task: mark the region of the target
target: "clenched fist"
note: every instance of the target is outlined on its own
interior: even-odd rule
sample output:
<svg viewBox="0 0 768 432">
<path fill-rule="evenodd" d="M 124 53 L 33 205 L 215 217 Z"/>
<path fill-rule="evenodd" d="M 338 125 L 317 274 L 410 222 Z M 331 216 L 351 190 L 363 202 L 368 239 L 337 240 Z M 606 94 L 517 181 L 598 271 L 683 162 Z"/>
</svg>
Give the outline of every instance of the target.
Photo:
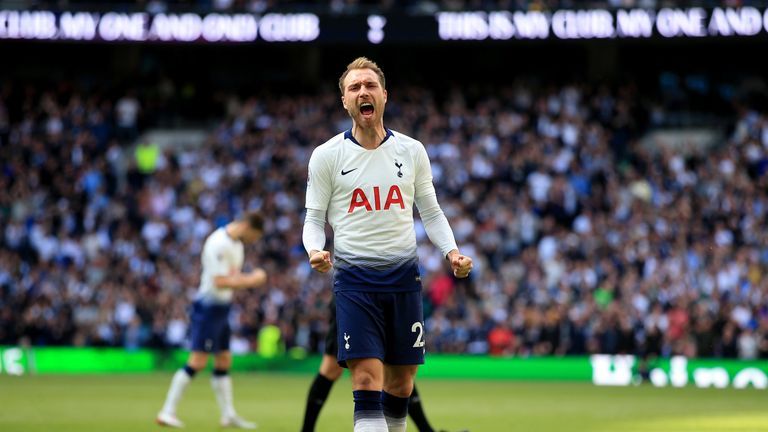
<svg viewBox="0 0 768 432">
<path fill-rule="evenodd" d="M 312 251 L 309 261 L 312 268 L 317 271 L 321 273 L 326 273 L 332 268 L 332 264 L 329 251 Z"/>
<path fill-rule="evenodd" d="M 254 287 L 258 287 L 266 284 L 267 280 L 267 274 L 262 268 L 257 268 L 248 273 L 248 277 L 250 282 L 250 285 Z"/>
<path fill-rule="evenodd" d="M 449 261 L 454 274 L 458 278 L 467 278 L 473 267 L 473 263 L 472 258 L 462 255 L 456 250 L 454 249 L 447 254 L 447 258 Z"/>
</svg>

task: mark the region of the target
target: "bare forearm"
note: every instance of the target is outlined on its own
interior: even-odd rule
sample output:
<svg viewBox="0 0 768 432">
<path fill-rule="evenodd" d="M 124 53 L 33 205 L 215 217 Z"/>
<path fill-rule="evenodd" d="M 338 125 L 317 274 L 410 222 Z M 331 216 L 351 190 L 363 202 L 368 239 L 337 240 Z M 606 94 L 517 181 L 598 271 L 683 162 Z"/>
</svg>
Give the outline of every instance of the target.
<svg viewBox="0 0 768 432">
<path fill-rule="evenodd" d="M 251 274 L 243 273 L 234 274 L 223 276 L 218 276 L 214 278 L 214 285 L 219 289 L 244 289 L 257 287 L 262 285 L 265 281 L 255 277 Z"/>
</svg>

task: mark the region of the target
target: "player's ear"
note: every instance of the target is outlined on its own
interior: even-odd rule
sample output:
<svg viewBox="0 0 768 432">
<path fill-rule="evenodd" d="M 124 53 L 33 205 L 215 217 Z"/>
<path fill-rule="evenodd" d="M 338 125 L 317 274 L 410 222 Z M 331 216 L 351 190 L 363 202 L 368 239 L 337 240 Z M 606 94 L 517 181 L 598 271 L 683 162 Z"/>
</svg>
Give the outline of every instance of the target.
<svg viewBox="0 0 768 432">
<path fill-rule="evenodd" d="M 385 88 L 383 91 L 384 99 L 384 103 L 388 102 L 387 101 L 387 91 Z"/>
<path fill-rule="evenodd" d="M 346 108 L 347 110 L 346 101 L 345 103 L 345 98 L 342 94 L 341 98 L 342 104 L 345 110 Z"/>
</svg>

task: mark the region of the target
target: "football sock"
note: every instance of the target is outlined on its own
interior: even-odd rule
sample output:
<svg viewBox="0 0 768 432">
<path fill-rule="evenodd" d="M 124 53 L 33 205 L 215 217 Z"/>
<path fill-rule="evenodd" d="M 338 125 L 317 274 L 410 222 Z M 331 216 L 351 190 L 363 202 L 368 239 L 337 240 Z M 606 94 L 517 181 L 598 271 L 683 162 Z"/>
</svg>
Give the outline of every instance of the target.
<svg viewBox="0 0 768 432">
<path fill-rule="evenodd" d="M 379 391 L 357 390 L 353 391 L 354 407 L 354 432 L 388 432 L 388 427 L 384 415 L 382 407 L 382 393 Z"/>
<path fill-rule="evenodd" d="M 330 380 L 318 372 L 310 388 L 307 400 L 305 411 L 304 420 L 302 428 L 302 432 L 313 432 L 315 427 L 318 416 L 335 381 Z"/>
<path fill-rule="evenodd" d="M 215 369 L 211 380 L 211 384 L 218 404 L 220 408 L 222 417 L 234 417 L 236 414 L 233 404 L 233 397 L 232 382 L 227 370 Z"/>
<path fill-rule="evenodd" d="M 177 406 L 186 388 L 196 373 L 194 369 L 187 365 L 183 368 L 178 370 L 174 375 L 169 389 L 166 398 L 162 411 L 169 414 L 175 415 Z"/>
<path fill-rule="evenodd" d="M 434 430 L 429 423 L 424 412 L 416 386 L 414 385 L 413 391 L 409 399 L 408 408 L 408 415 L 409 415 L 420 432 L 434 432 Z"/>
<path fill-rule="evenodd" d="M 382 391 L 382 403 L 384 415 L 389 432 L 405 432 L 406 428 L 406 419 L 407 415 L 409 398 L 398 397 Z"/>
<path fill-rule="evenodd" d="M 190 378 L 193 378 L 197 372 L 197 371 L 190 366 L 189 365 L 185 365 L 183 368 L 183 369 Z"/>
</svg>

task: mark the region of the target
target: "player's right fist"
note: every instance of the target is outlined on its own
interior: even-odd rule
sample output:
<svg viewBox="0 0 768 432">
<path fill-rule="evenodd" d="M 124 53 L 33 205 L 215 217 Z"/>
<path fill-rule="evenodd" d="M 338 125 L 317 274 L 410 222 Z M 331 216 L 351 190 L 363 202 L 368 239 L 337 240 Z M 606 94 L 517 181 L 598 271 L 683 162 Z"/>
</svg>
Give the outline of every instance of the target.
<svg viewBox="0 0 768 432">
<path fill-rule="evenodd" d="M 262 268 L 257 268 L 249 273 L 249 276 L 252 286 L 257 287 L 264 285 L 267 281 L 267 274 Z"/>
<path fill-rule="evenodd" d="M 310 257 L 310 264 L 313 269 L 319 272 L 324 273 L 328 272 L 332 268 L 332 264 L 329 251 L 314 251 Z"/>
</svg>

